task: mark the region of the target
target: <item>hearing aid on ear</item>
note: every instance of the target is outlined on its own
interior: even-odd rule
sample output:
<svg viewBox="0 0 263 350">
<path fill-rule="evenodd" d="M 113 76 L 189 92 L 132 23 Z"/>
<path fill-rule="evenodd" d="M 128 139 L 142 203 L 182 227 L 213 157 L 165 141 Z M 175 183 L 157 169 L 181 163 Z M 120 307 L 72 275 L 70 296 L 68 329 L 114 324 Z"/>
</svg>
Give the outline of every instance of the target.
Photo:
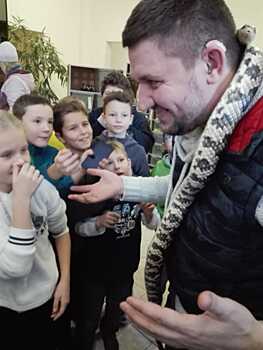
<svg viewBox="0 0 263 350">
<path fill-rule="evenodd" d="M 212 65 L 209 63 L 207 63 L 207 70 L 208 74 L 211 74 L 212 72 Z"/>
<path fill-rule="evenodd" d="M 217 40 L 212 40 L 208 41 L 205 45 L 206 48 L 212 47 L 215 48 L 217 47 L 221 49 L 225 52 L 226 52 L 226 48 L 224 44 L 221 41 Z"/>
</svg>

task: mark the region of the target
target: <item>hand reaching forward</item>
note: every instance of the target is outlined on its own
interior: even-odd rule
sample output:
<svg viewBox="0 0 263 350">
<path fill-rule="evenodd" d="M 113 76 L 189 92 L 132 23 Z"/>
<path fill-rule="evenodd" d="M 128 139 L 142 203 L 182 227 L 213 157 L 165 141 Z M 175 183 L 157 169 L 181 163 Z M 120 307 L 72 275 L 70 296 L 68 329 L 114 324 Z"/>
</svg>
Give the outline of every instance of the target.
<svg viewBox="0 0 263 350">
<path fill-rule="evenodd" d="M 70 194 L 68 197 L 69 199 L 78 201 L 82 203 L 93 203 L 102 201 L 106 199 L 111 198 L 120 197 L 123 191 L 123 183 L 121 177 L 111 172 L 106 170 L 96 169 L 90 169 L 86 172 L 91 175 L 100 177 L 100 181 L 92 185 L 72 186 L 71 190 L 75 192 L 79 192 L 81 194 Z"/>
<path fill-rule="evenodd" d="M 58 173 L 62 176 L 70 176 L 80 170 L 80 158 L 78 154 L 76 154 L 72 153 L 69 149 L 63 149 L 59 151 L 54 160 L 54 163 Z"/>
<path fill-rule="evenodd" d="M 220 297 L 213 293 L 207 291 L 200 294 L 198 300 L 199 307 L 205 312 L 201 315 L 181 314 L 173 310 L 167 308 L 163 308 L 158 305 L 148 302 L 142 301 L 133 297 L 129 297 L 126 302 L 121 303 L 121 308 L 128 316 L 130 320 L 143 330 L 162 342 L 171 346 L 196 350 L 263 350 L 263 327 L 261 323 L 255 319 L 249 311 L 245 307 L 230 299 Z"/>
</svg>

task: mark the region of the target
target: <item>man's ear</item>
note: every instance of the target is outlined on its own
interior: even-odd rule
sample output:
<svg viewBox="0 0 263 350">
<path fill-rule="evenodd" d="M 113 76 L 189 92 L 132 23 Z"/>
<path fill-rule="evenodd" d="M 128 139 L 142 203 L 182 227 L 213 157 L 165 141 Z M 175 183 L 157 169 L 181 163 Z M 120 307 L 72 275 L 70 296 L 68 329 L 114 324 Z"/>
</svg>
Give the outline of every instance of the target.
<svg viewBox="0 0 263 350">
<path fill-rule="evenodd" d="M 55 136 L 59 139 L 58 140 L 64 144 L 65 144 L 65 141 L 59 132 L 55 132 Z"/>
<path fill-rule="evenodd" d="M 132 113 L 130 119 L 130 124 L 129 124 L 130 126 L 133 122 L 134 116 Z"/>
<path fill-rule="evenodd" d="M 202 51 L 202 59 L 205 65 L 205 69 L 207 76 L 207 80 L 208 84 L 212 84 L 216 83 L 221 76 L 222 73 L 226 64 L 226 49 L 224 45 L 220 41 L 216 40 L 212 40 L 207 43 L 206 44 Z"/>
</svg>

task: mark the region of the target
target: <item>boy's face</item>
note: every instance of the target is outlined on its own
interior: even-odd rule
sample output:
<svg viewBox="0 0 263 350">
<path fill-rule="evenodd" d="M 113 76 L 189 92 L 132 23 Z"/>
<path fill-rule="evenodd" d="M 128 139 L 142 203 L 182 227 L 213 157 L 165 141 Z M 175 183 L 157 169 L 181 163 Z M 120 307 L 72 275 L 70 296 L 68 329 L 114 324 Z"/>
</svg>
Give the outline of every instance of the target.
<svg viewBox="0 0 263 350">
<path fill-rule="evenodd" d="M 92 129 L 89 122 L 88 117 L 83 113 L 79 111 L 73 112 L 67 114 L 63 117 L 63 121 L 62 134 L 56 134 L 66 146 L 68 148 L 74 151 L 81 152 L 87 150 L 90 146 L 92 139 Z"/>
<path fill-rule="evenodd" d="M 30 162 L 30 157 L 28 149 L 28 145 L 26 139 L 24 131 L 22 128 L 11 127 L 4 130 L 0 130 L 0 192 L 9 192 L 12 188 L 12 180 L 13 168 L 14 164 L 18 164 L 22 166 L 26 162 Z M 9 141 L 12 140 L 12 142 Z"/>
<path fill-rule="evenodd" d="M 128 176 L 131 175 L 131 164 L 130 159 L 128 159 L 126 155 L 120 151 L 114 150 L 110 155 L 108 158 L 108 163 L 106 167 L 105 168 L 110 171 L 118 175 L 124 175 Z"/>
<path fill-rule="evenodd" d="M 132 122 L 131 106 L 127 103 L 120 102 L 115 100 L 109 102 L 106 107 L 103 115 L 106 127 L 107 130 L 114 134 L 120 134 L 124 133 L 128 130 L 129 126 Z"/>
<path fill-rule="evenodd" d="M 46 147 L 48 143 L 50 137 L 53 130 L 53 112 L 51 106 L 45 105 L 40 104 L 38 105 L 34 105 L 26 107 L 26 112 L 22 118 L 22 122 L 25 132 L 27 140 L 29 143 L 38 147 Z"/>
</svg>

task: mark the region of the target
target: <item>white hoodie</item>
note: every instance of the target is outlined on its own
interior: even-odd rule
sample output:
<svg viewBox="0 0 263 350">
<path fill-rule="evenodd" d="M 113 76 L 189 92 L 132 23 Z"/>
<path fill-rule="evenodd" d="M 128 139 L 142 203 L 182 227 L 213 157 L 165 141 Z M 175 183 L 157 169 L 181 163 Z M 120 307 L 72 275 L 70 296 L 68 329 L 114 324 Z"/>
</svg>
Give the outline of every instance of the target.
<svg viewBox="0 0 263 350">
<path fill-rule="evenodd" d="M 56 238 L 68 233 L 67 220 L 65 212 L 66 207 L 64 202 L 60 197 L 53 185 L 43 180 L 32 196 L 31 201 L 31 216 L 33 225 L 33 229 L 20 229 L 11 226 L 12 208 L 12 192 L 8 193 L 0 192 L 0 307 L 5 307 L 20 312 L 32 309 L 42 305 L 50 299 L 54 292 L 58 278 L 58 270 L 54 251 L 49 239 L 49 234 Z"/>
<path fill-rule="evenodd" d="M 1 90 L 6 95 L 8 104 L 9 104 L 10 110 L 12 110 L 13 105 L 17 99 L 21 96 L 25 94 L 30 94 L 33 90 L 35 87 L 34 79 L 32 74 L 30 73 L 15 73 L 11 75 L 7 78 L 7 79 L 3 84 Z"/>
</svg>

